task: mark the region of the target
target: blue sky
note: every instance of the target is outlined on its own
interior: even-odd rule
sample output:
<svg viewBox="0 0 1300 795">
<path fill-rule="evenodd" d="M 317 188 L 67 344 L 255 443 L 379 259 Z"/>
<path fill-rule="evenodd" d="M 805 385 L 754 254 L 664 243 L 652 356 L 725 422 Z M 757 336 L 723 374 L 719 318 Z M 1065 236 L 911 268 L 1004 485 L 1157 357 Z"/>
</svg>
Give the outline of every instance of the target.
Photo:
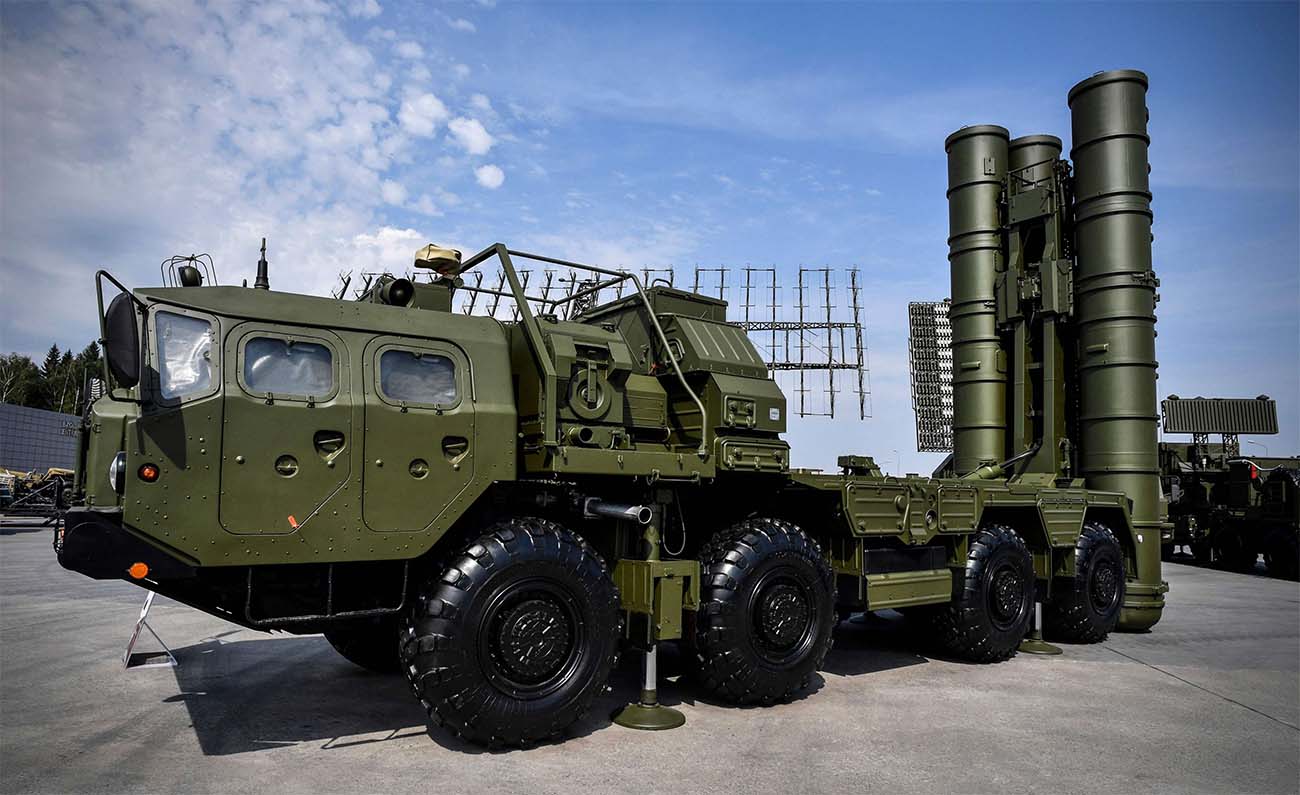
<svg viewBox="0 0 1300 795">
<path fill-rule="evenodd" d="M 157 262 L 176 252 L 210 251 L 226 283 L 251 276 L 259 237 L 270 237 L 273 287 L 324 293 L 345 269 L 407 268 L 415 247 L 432 240 L 475 250 L 495 241 L 613 266 L 858 266 L 865 278 L 873 419 L 803 420 L 791 432 L 796 464 L 832 467 L 839 452 L 867 452 L 911 471 L 928 471 L 937 457 L 915 453 L 906 364 L 906 301 L 947 295 L 944 136 L 963 124 L 994 122 L 1021 133 L 1070 134 L 1066 92 L 1077 81 L 1102 68 L 1139 68 L 1149 73 L 1157 271 L 1162 280 L 1159 316 L 1160 394 L 1277 397 L 1284 432 L 1261 440 L 1272 453 L 1300 452 L 1300 102 L 1297 4 L 864 4 L 444 4 L 347 0 L 338 4 L 4 4 L 0 120 L 0 348 L 37 354 L 52 341 L 77 347 L 96 334 L 91 276 L 102 265 L 135 285 L 157 283 Z"/>
</svg>

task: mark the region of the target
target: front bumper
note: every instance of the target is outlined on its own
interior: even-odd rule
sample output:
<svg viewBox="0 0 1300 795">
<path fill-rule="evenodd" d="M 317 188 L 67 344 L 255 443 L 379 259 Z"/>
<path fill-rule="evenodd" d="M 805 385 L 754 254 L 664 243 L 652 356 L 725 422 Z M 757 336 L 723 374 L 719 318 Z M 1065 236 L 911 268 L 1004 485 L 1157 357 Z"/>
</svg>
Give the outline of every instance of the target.
<svg viewBox="0 0 1300 795">
<path fill-rule="evenodd" d="M 129 571 L 136 563 L 144 563 L 148 570 L 143 578 L 154 581 L 195 577 L 195 569 L 164 551 L 144 541 L 123 527 L 119 510 L 107 511 L 73 507 L 66 512 L 62 527 L 56 528 L 55 549 L 59 562 L 65 568 L 98 580 L 122 579 L 134 582 L 141 578 L 132 577 Z"/>
</svg>

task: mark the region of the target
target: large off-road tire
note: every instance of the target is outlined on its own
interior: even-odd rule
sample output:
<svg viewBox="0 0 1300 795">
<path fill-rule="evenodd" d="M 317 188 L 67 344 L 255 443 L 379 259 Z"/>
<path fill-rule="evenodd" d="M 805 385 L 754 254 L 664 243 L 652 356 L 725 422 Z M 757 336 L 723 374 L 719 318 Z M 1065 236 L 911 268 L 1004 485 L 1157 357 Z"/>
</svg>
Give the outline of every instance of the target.
<svg viewBox="0 0 1300 795">
<path fill-rule="evenodd" d="M 404 669 L 433 726 L 441 726 L 471 742 L 489 746 L 521 746 L 557 738 L 586 713 L 616 664 L 620 631 L 620 599 L 603 560 L 579 536 L 553 522 L 535 518 L 517 518 L 497 523 L 452 559 L 439 578 L 425 585 L 405 623 L 401 650 Z"/>
<path fill-rule="evenodd" d="M 1264 554 L 1267 571 L 1270 576 L 1291 580 L 1300 579 L 1300 538 L 1293 527 L 1285 526 L 1277 526 L 1270 530 L 1266 537 Z"/>
<path fill-rule="evenodd" d="M 395 673 L 400 670 L 399 637 L 400 621 L 395 617 L 382 617 L 378 618 L 357 619 L 336 623 L 325 628 L 323 634 L 332 647 L 343 657 L 358 666 L 377 673 Z"/>
<path fill-rule="evenodd" d="M 700 606 L 697 612 L 696 653 L 700 686 L 725 702 L 740 704 L 768 704 L 787 699 L 808 685 L 811 675 L 819 668 L 831 646 L 835 614 L 832 569 L 816 543 L 794 524 L 776 519 L 752 518 L 716 534 L 701 552 L 703 571 Z"/>
<path fill-rule="evenodd" d="M 1059 589 L 1044 607 L 1044 632 L 1052 639 L 1078 643 L 1099 643 L 1117 626 L 1124 598 L 1126 578 L 1123 549 L 1111 530 L 1099 522 L 1091 521 L 1085 523 L 1075 546 L 1075 577 L 1058 580 Z"/>
<path fill-rule="evenodd" d="M 1035 584 L 1032 556 L 1023 539 L 1008 526 L 990 523 L 975 534 L 970 542 L 961 594 L 952 602 L 926 611 L 935 639 L 944 651 L 962 659 L 984 663 L 1004 661 L 1014 655 L 1032 620 Z"/>
<path fill-rule="evenodd" d="M 1259 554 L 1256 548 L 1244 534 L 1236 530 L 1220 528 L 1211 538 L 1215 565 L 1229 571 L 1241 573 L 1253 573 L 1256 569 Z"/>
<path fill-rule="evenodd" d="M 1189 546 L 1195 562 L 1200 565 L 1206 566 L 1210 565 L 1213 559 L 1212 549 L 1208 541 L 1203 539 L 1190 544 Z"/>
</svg>

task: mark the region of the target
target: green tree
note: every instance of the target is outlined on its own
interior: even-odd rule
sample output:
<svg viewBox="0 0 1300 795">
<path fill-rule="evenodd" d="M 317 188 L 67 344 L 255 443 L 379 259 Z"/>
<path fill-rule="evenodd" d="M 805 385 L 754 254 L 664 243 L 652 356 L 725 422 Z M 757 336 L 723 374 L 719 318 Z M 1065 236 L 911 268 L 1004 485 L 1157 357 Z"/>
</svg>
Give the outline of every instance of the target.
<svg viewBox="0 0 1300 795">
<path fill-rule="evenodd" d="M 36 365 L 30 357 L 16 353 L 0 356 L 0 402 L 67 413 L 79 413 L 83 407 L 84 391 L 89 377 L 98 377 L 102 368 L 102 352 L 97 343 L 92 341 L 78 354 L 62 350 L 55 344 L 50 347 L 40 366 Z"/>
<path fill-rule="evenodd" d="M 18 405 L 31 406 L 39 401 L 42 383 L 40 370 L 28 356 L 15 353 L 0 356 L 0 402 Z"/>
</svg>

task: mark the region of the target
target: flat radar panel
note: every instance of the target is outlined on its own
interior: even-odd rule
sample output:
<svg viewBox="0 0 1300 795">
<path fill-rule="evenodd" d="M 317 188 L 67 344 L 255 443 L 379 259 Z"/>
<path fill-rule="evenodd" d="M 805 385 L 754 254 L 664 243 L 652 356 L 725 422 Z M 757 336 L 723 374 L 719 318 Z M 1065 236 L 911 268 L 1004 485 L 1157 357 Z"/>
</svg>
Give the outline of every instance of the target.
<svg viewBox="0 0 1300 795">
<path fill-rule="evenodd" d="M 1257 398 L 1180 398 L 1171 396 L 1161 402 L 1164 429 L 1165 433 L 1274 435 L 1278 433 L 1276 401 L 1264 396 Z"/>
<path fill-rule="evenodd" d="M 949 319 L 950 302 L 909 302 L 909 350 L 912 396 L 917 432 L 917 449 L 921 452 L 950 452 L 953 448 L 953 386 L 952 331 Z"/>
</svg>

